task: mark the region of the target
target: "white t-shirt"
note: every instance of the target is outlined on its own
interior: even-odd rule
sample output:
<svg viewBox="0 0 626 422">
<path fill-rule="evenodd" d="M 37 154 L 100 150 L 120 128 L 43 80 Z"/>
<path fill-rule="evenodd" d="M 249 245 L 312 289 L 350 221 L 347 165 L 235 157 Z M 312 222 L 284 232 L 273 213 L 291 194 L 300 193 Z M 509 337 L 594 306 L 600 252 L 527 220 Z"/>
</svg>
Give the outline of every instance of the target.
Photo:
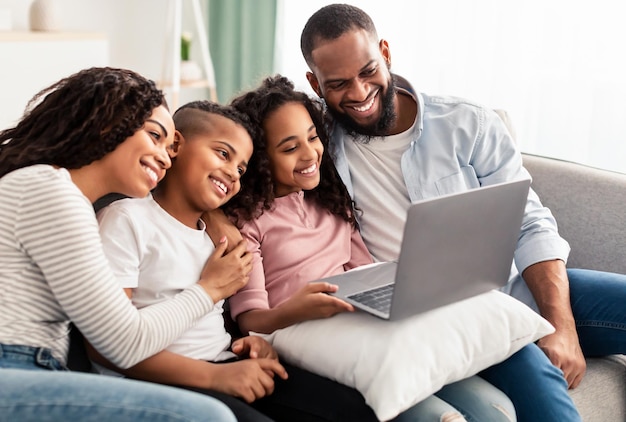
<svg viewBox="0 0 626 422">
<path fill-rule="evenodd" d="M 104 249 L 121 288 L 133 288 L 132 302 L 140 309 L 160 302 L 175 296 L 187 287 L 196 283 L 207 260 L 214 249 L 214 245 L 204 229 L 204 224 L 200 219 L 197 229 L 190 228 L 176 219 L 159 206 L 152 196 L 140 199 L 124 199 L 116 201 L 98 213 L 98 219 Z M 228 349 L 232 338 L 225 330 L 223 316 L 223 300 L 215 304 L 213 311 L 207 314 L 172 343 L 166 350 L 191 358 L 209 361 L 217 361 L 227 359 L 235 356 Z"/>
<path fill-rule="evenodd" d="M 372 138 L 367 144 L 347 140 L 344 145 L 346 154 L 348 160 L 356 205 L 367 204 L 367 217 L 360 219 L 360 232 L 374 259 L 378 261 L 385 261 L 396 260 L 399 255 L 406 218 L 406 213 L 410 204 L 410 200 L 401 167 L 401 159 L 414 137 L 415 124 L 405 132 L 396 135 Z"/>
</svg>

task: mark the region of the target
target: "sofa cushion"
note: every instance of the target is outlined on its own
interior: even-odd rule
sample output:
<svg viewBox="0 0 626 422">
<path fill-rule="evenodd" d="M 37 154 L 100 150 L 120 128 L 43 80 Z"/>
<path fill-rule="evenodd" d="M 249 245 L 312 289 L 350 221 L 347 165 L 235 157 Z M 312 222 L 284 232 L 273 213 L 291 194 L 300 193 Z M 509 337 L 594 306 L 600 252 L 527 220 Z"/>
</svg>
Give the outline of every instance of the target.
<svg viewBox="0 0 626 422">
<path fill-rule="evenodd" d="M 626 356 L 620 355 L 603 358 L 587 358 L 587 372 L 580 385 L 575 389 L 569 392 L 581 415 L 584 422 L 626 421 Z"/>
</svg>

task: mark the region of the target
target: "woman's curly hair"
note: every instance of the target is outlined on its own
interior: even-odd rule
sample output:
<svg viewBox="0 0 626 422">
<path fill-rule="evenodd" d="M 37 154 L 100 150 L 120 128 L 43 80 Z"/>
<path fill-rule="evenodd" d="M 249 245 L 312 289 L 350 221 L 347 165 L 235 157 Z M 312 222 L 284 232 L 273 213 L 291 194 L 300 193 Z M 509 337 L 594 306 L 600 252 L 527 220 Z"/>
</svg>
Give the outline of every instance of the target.
<svg viewBox="0 0 626 422">
<path fill-rule="evenodd" d="M 353 202 L 335 167 L 329 152 L 329 137 L 325 127 L 321 103 L 303 92 L 295 90 L 292 82 L 279 74 L 265 79 L 259 88 L 243 94 L 232 100 L 231 105 L 249 116 L 256 130 L 253 137 L 254 151 L 246 172 L 241 179 L 241 192 L 222 207 L 227 214 L 236 218 L 238 224 L 257 218 L 266 210 L 270 210 L 275 198 L 274 185 L 270 169 L 263 124 L 268 115 L 287 103 L 298 103 L 304 105 L 311 117 L 324 148 L 320 170 L 320 184 L 312 190 L 304 192 L 305 198 L 312 200 L 320 207 L 356 226 Z"/>
<path fill-rule="evenodd" d="M 0 132 L 0 177 L 14 170 L 36 164 L 49 164 L 71 169 L 81 168 L 105 156 L 141 128 L 156 107 L 166 105 L 163 93 L 153 82 L 132 71 L 106 67 L 94 68 L 83 70 L 59 81 L 39 92 L 28 103 L 25 114 L 16 126 Z"/>
</svg>

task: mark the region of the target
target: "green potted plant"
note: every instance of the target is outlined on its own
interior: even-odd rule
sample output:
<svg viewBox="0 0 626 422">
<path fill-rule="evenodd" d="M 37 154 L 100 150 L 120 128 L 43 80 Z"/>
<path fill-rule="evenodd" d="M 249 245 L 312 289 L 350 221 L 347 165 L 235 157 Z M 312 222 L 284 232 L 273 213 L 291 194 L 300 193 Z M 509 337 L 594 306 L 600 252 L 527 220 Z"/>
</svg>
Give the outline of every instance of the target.
<svg viewBox="0 0 626 422">
<path fill-rule="evenodd" d="M 191 32 L 183 31 L 181 35 L 181 52 L 180 75 L 181 82 L 191 82 L 199 80 L 202 78 L 202 72 L 200 66 L 190 58 L 192 36 Z"/>
</svg>

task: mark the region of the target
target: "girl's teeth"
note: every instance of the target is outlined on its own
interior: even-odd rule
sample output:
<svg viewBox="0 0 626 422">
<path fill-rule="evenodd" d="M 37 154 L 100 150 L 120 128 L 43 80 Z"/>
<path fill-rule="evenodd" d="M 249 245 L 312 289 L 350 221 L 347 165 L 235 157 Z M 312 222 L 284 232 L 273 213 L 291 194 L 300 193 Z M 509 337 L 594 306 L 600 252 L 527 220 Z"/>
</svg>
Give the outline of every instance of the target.
<svg viewBox="0 0 626 422">
<path fill-rule="evenodd" d="M 308 168 L 305 169 L 300 171 L 299 172 L 303 174 L 307 174 L 311 173 L 315 171 L 317 167 L 317 164 L 314 164 Z"/>
</svg>

